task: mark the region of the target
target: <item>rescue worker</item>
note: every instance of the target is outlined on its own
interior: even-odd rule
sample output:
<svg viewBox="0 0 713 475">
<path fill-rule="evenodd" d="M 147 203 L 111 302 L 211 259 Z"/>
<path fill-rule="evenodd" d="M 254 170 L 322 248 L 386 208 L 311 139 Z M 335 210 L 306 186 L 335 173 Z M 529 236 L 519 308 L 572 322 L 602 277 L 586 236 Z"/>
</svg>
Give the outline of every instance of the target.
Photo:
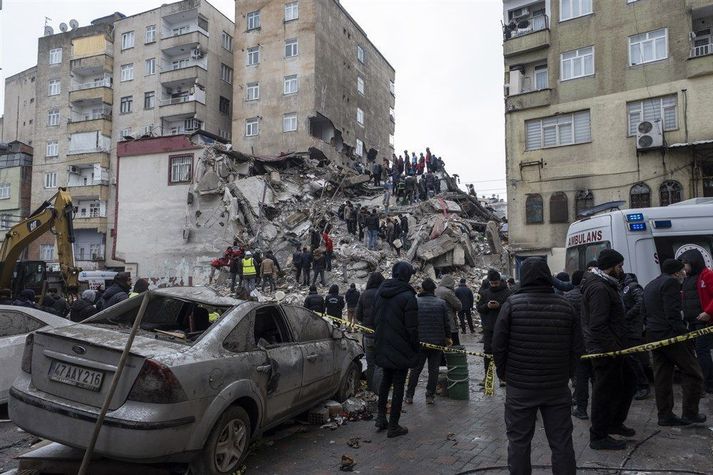
<svg viewBox="0 0 713 475">
<path fill-rule="evenodd" d="M 309 293 L 304 302 L 304 307 L 317 313 L 321 314 L 325 313 L 325 301 L 323 297 L 318 294 L 316 286 L 312 285 L 309 289 Z"/>
<path fill-rule="evenodd" d="M 295 251 L 292 256 L 292 262 L 294 269 L 296 282 L 299 284 L 302 271 L 302 259 L 303 255 L 298 245 Z"/>
<path fill-rule="evenodd" d="M 137 296 L 145 292 L 149 289 L 149 284 L 147 279 L 143 278 L 138 279 L 134 285 L 132 292 L 129 293 L 129 298 Z"/>
<path fill-rule="evenodd" d="M 256 285 L 257 271 L 256 264 L 251 251 L 246 251 L 245 256 L 242 260 L 242 264 L 241 266 L 242 272 L 243 286 L 249 293 L 253 291 Z"/>
<path fill-rule="evenodd" d="M 315 285 L 319 276 L 320 282 L 322 286 L 326 286 L 326 283 L 324 275 L 325 267 L 325 257 L 321 250 L 318 247 L 313 253 L 312 265 L 313 275 L 312 285 Z"/>
<path fill-rule="evenodd" d="M 328 294 L 326 295 L 325 302 L 326 313 L 331 316 L 342 319 L 343 310 L 345 306 L 345 300 L 343 296 L 339 295 L 339 286 L 335 284 L 330 287 Z"/>
<path fill-rule="evenodd" d="M 310 286 L 310 275 L 313 257 L 312 253 L 307 247 L 303 247 L 301 262 L 303 277 L 303 286 Z"/>
<path fill-rule="evenodd" d="M 260 265 L 260 273 L 262 277 L 262 290 L 264 293 L 266 284 L 269 284 L 271 292 L 275 292 L 275 282 L 274 278 L 276 273 L 276 267 L 274 262 L 266 253 L 266 257 L 262 261 Z"/>
</svg>

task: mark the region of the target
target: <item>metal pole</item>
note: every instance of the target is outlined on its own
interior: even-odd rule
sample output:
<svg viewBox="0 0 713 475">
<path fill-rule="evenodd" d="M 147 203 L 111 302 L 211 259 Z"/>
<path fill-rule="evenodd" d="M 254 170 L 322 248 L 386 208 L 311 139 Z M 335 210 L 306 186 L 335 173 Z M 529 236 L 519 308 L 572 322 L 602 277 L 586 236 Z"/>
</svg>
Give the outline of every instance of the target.
<svg viewBox="0 0 713 475">
<path fill-rule="evenodd" d="M 120 359 L 109 389 L 94 427 L 92 437 L 86 450 L 79 470 L 78 475 L 86 475 L 103 422 L 123 371 L 135 336 L 139 328 L 144 315 L 152 293 L 151 291 L 146 291 L 143 295 L 143 299 Z"/>
</svg>

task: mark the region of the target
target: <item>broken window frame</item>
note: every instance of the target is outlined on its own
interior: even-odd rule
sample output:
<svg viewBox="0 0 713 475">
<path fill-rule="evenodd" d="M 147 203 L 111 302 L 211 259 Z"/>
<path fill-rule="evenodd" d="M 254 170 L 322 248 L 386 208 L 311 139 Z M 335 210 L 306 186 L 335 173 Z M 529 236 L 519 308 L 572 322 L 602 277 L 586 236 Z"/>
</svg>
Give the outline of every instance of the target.
<svg viewBox="0 0 713 475">
<path fill-rule="evenodd" d="M 531 194 L 527 194 L 525 205 L 525 210 L 526 224 L 544 224 L 544 203 L 541 195 L 537 193 L 533 193 Z"/>
<path fill-rule="evenodd" d="M 179 154 L 177 155 L 169 155 L 169 185 L 184 184 L 192 182 L 193 162 L 194 158 L 193 154 Z"/>
<path fill-rule="evenodd" d="M 219 111 L 221 114 L 228 115 L 230 112 L 230 99 L 227 98 L 223 96 L 219 96 Z"/>
<path fill-rule="evenodd" d="M 646 208 L 651 207 L 651 189 L 645 182 L 641 182 L 633 185 L 630 190 L 630 208 Z"/>
<path fill-rule="evenodd" d="M 568 196 L 563 192 L 555 192 L 550 197 L 550 201 L 549 205 L 550 209 L 550 223 L 554 224 L 557 223 L 569 223 Z"/>
<path fill-rule="evenodd" d="M 254 117 L 246 119 L 245 128 L 245 137 L 255 137 L 259 135 L 259 118 Z"/>
</svg>

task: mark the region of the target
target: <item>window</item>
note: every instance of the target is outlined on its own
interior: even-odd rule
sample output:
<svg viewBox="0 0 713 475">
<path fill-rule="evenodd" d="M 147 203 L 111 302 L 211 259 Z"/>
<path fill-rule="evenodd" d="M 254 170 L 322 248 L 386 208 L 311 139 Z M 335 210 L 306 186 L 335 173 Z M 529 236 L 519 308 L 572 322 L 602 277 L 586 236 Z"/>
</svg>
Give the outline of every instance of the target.
<svg viewBox="0 0 713 475">
<path fill-rule="evenodd" d="M 120 113 L 124 114 L 132 112 L 133 96 L 125 96 L 127 97 L 122 97 L 120 100 Z"/>
<path fill-rule="evenodd" d="M 592 0 L 560 0 L 560 21 L 563 21 L 592 13 Z"/>
<path fill-rule="evenodd" d="M 45 173 L 44 180 L 44 187 L 47 188 L 56 188 L 57 186 L 57 173 L 55 172 L 48 172 L 50 173 Z"/>
<path fill-rule="evenodd" d="M 47 261 L 52 261 L 54 258 L 54 245 L 40 245 L 40 260 Z"/>
<path fill-rule="evenodd" d="M 173 60 L 171 64 L 172 71 L 173 70 L 175 70 L 185 68 L 189 66 L 189 59 L 187 58 L 180 58 L 182 59 Z"/>
<path fill-rule="evenodd" d="M 395 111 L 393 107 L 390 107 L 389 110 L 390 120 L 393 122 L 395 122 Z"/>
<path fill-rule="evenodd" d="M 677 118 L 677 94 L 666 96 L 627 103 L 628 125 L 628 133 L 630 137 L 636 135 L 639 123 L 643 121 L 648 121 L 655 123 L 659 121 L 663 121 L 663 130 L 668 131 L 678 129 Z"/>
<path fill-rule="evenodd" d="M 285 22 L 294 20 L 298 19 L 299 15 L 299 6 L 297 1 L 293 1 L 295 2 L 290 2 L 285 5 Z"/>
<path fill-rule="evenodd" d="M 103 257 L 103 253 L 101 244 L 93 243 L 89 245 L 89 253 L 91 257 L 92 260 L 101 260 Z"/>
<path fill-rule="evenodd" d="M 548 65 L 539 65 L 535 67 L 534 74 L 535 90 L 541 90 L 549 88 L 548 79 Z"/>
<path fill-rule="evenodd" d="M 359 77 L 357 79 L 357 91 L 362 95 L 364 95 L 365 90 L 365 86 L 363 78 Z"/>
<path fill-rule="evenodd" d="M 102 215 L 101 212 L 101 206 L 99 202 L 95 201 L 96 202 L 90 202 L 89 207 L 89 217 L 92 218 L 100 217 Z"/>
<path fill-rule="evenodd" d="M 47 142 L 46 149 L 46 157 L 54 157 L 58 156 L 58 141 L 56 140 L 51 140 Z"/>
<path fill-rule="evenodd" d="M 148 124 L 143 127 L 143 135 L 151 136 L 153 131 L 153 124 Z"/>
<path fill-rule="evenodd" d="M 221 71 L 220 69 L 221 76 L 221 80 L 229 84 L 232 84 L 233 70 L 233 69 L 226 65 L 221 63 Z"/>
<path fill-rule="evenodd" d="M 246 120 L 246 126 L 245 133 L 246 137 L 258 136 L 259 132 L 259 118 L 250 118 Z"/>
<path fill-rule="evenodd" d="M 636 35 L 629 37 L 629 65 L 631 66 L 665 59 L 669 56 L 667 50 L 668 44 L 668 40 L 667 27 L 657 30 Z"/>
<path fill-rule="evenodd" d="M 152 43 L 156 41 L 156 25 L 150 25 L 146 27 L 145 36 L 145 44 Z"/>
<path fill-rule="evenodd" d="M 48 94 L 50 96 L 59 95 L 61 86 L 60 80 L 56 79 L 54 79 L 49 81 Z"/>
<path fill-rule="evenodd" d="M 226 115 L 230 113 L 230 100 L 220 95 L 219 100 L 219 112 Z"/>
<path fill-rule="evenodd" d="M 247 29 L 248 31 L 253 30 L 260 28 L 260 13 L 259 11 L 255 11 L 247 14 Z"/>
<path fill-rule="evenodd" d="M 682 201 L 682 191 L 683 193 L 682 185 L 676 181 L 670 180 L 662 183 L 659 190 L 660 194 L 660 206 L 667 206 Z"/>
<path fill-rule="evenodd" d="M 364 150 L 364 145 L 362 140 L 358 139 L 356 139 L 356 141 L 355 154 L 360 157 L 363 156 Z"/>
<path fill-rule="evenodd" d="M 49 63 L 50 65 L 54 64 L 58 64 L 62 62 L 62 50 L 61 48 L 57 48 L 55 49 L 51 49 L 49 52 Z"/>
<path fill-rule="evenodd" d="M 550 198 L 550 223 L 569 223 L 568 208 L 568 200 L 567 195 L 563 192 L 555 192 Z"/>
<path fill-rule="evenodd" d="M 145 59 L 145 75 L 147 76 L 155 74 L 156 70 L 156 58 Z"/>
<path fill-rule="evenodd" d="M 561 54 L 561 80 L 565 80 L 594 75 L 594 49 L 591 45 L 590 47 L 583 48 L 567 52 Z"/>
<path fill-rule="evenodd" d="M 331 329 L 329 324 L 322 318 L 311 311 L 305 308 L 295 306 L 291 306 L 286 308 L 290 319 L 295 323 L 294 327 L 296 331 L 296 339 L 300 342 L 307 342 L 312 341 L 327 340 L 331 338 Z"/>
<path fill-rule="evenodd" d="M 233 37 L 226 32 L 224 30 L 222 33 L 222 47 L 228 51 L 232 51 L 233 47 L 232 43 L 233 41 Z"/>
<path fill-rule="evenodd" d="M 296 39 L 290 39 L 285 41 L 285 58 L 294 57 L 298 55 L 298 40 Z"/>
<path fill-rule="evenodd" d="M 0 183 L 0 199 L 9 199 L 10 197 L 10 186 L 12 186 L 8 183 Z"/>
<path fill-rule="evenodd" d="M 255 82 L 256 83 L 248 83 L 246 87 L 246 100 L 249 101 L 258 100 L 260 96 L 260 92 L 259 83 Z"/>
<path fill-rule="evenodd" d="M 363 64 L 365 61 L 365 53 L 363 48 L 361 45 L 357 45 L 357 58 L 359 62 Z"/>
<path fill-rule="evenodd" d="M 247 49 L 247 65 L 255 65 L 259 64 L 259 47 L 253 47 Z"/>
<path fill-rule="evenodd" d="M 48 111 L 48 120 L 47 125 L 50 126 L 58 126 L 60 121 L 60 114 L 58 109 L 52 109 Z"/>
<path fill-rule="evenodd" d="M 2 214 L 1 216 L 0 214 L 0 229 L 5 229 L 5 230 L 10 228 L 10 223 L 11 215 L 6 214 Z"/>
<path fill-rule="evenodd" d="M 588 110 L 575 113 L 556 116 L 541 119 L 529 120 L 525 122 L 527 138 L 527 150 L 534 150 L 543 148 L 591 142 L 590 117 L 590 113 Z"/>
<path fill-rule="evenodd" d="M 395 82 L 392 80 L 390 80 L 389 83 L 389 89 L 391 94 L 395 96 Z"/>
<path fill-rule="evenodd" d="M 283 116 L 283 132 L 292 132 L 297 131 L 297 113 L 288 113 Z"/>
<path fill-rule="evenodd" d="M 297 75 L 292 75 L 284 77 L 284 93 L 285 95 L 297 93 L 299 88 L 298 82 Z"/>
<path fill-rule="evenodd" d="M 394 136 L 393 134 L 389 134 L 389 144 L 393 149 L 395 145 Z"/>
<path fill-rule="evenodd" d="M 582 212 L 589 209 L 593 207 L 594 205 L 593 193 L 588 190 L 581 190 L 577 192 L 575 198 L 575 207 L 576 217 L 580 217 Z"/>
<path fill-rule="evenodd" d="M 150 92 L 145 92 L 144 97 L 144 109 L 154 109 L 155 107 L 155 91 L 148 91 Z"/>
<path fill-rule="evenodd" d="M 134 67 L 132 62 L 131 64 L 129 64 L 121 65 L 121 82 L 126 81 L 133 80 L 134 78 Z"/>
<path fill-rule="evenodd" d="M 132 31 L 128 31 L 130 32 L 123 33 L 121 37 L 121 49 L 123 50 L 131 48 L 135 47 L 134 46 L 134 32 Z"/>
<path fill-rule="evenodd" d="M 543 211 L 543 200 L 540 194 L 528 194 L 526 200 L 525 206 L 526 210 L 526 224 L 540 224 L 544 222 Z"/>
<path fill-rule="evenodd" d="M 172 184 L 179 183 L 186 183 L 191 181 L 192 177 L 192 173 L 193 157 L 190 155 L 182 155 L 178 156 L 169 156 L 170 166 L 170 178 L 169 182 Z"/>
<path fill-rule="evenodd" d="M 631 187 L 630 194 L 630 208 L 647 208 L 651 206 L 651 191 L 649 186 L 644 183 L 638 183 Z"/>
<path fill-rule="evenodd" d="M 121 138 L 124 138 L 132 136 L 132 131 L 130 127 L 128 128 L 122 129 L 119 134 Z"/>
<path fill-rule="evenodd" d="M 358 108 L 357 109 L 357 123 L 362 126 L 364 125 L 364 113 L 362 109 Z"/>
</svg>

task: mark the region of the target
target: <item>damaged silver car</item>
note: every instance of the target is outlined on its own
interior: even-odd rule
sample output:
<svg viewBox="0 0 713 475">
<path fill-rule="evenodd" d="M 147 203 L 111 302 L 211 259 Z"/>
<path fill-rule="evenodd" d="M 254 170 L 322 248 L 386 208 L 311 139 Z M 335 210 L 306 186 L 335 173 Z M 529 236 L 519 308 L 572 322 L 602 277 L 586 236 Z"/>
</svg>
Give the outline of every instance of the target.
<svg viewBox="0 0 713 475">
<path fill-rule="evenodd" d="M 234 472 L 246 456 L 250 440 L 267 430 L 305 411 L 329 396 L 343 401 L 355 393 L 360 376 L 363 351 L 359 343 L 304 307 L 243 301 L 221 297 L 209 288 L 170 288 L 153 292 L 97 441 L 96 452 L 111 458 L 135 461 L 167 461 L 190 462 L 193 474 L 225 474 Z M 142 299 L 138 297 L 118 304 L 77 325 L 38 331 L 28 337 L 22 361 L 22 371 L 10 391 L 9 409 L 12 420 L 27 432 L 77 448 L 86 448 Z"/>
</svg>

